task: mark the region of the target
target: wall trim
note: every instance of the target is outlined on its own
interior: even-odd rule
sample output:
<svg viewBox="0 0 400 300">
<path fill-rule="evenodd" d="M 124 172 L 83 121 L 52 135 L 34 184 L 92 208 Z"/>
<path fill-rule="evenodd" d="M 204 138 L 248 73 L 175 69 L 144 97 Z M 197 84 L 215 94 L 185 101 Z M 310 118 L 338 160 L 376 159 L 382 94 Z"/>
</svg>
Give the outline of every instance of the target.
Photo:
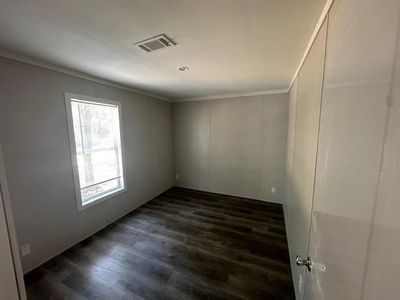
<svg viewBox="0 0 400 300">
<path fill-rule="evenodd" d="M 239 93 L 225 94 L 213 95 L 201 97 L 184 98 L 180 99 L 173 99 L 172 103 L 173 102 L 183 102 L 202 101 L 209 100 L 222 99 L 231 98 L 244 97 L 257 96 L 268 95 L 277 94 L 288 93 L 290 89 L 279 89 L 277 90 L 260 91 L 254 92 Z"/>
<path fill-rule="evenodd" d="M 172 101 L 168 98 L 164 97 L 136 89 L 111 81 L 103 79 L 77 71 L 63 67 L 54 65 L 43 61 L 26 56 L 14 53 L 10 51 L 4 50 L 0 50 L 0 57 L 4 57 L 10 59 L 35 66 L 40 67 L 54 71 L 94 82 L 113 87 L 127 91 L 137 94 L 154 98 L 168 102 Z"/>
<path fill-rule="evenodd" d="M 292 87 L 307 57 L 316 38 L 319 31 L 323 24 L 325 19 L 329 12 L 334 0 L 327 0 L 316 25 L 315 26 L 306 48 L 298 66 L 289 85 L 288 89 L 283 89 L 263 91 L 242 93 L 226 94 L 210 96 L 186 98 L 180 99 L 173 99 L 172 102 L 185 102 L 198 101 L 229 98 L 243 97 L 263 95 L 267 95 L 284 93 L 288 93 Z"/>
<path fill-rule="evenodd" d="M 323 9 L 319 19 L 315 27 L 307 46 L 305 51 L 292 79 L 288 88 L 288 92 L 292 88 L 293 84 L 297 77 L 308 55 L 320 29 L 323 24 L 325 19 L 328 14 L 331 7 L 334 1 L 335 0 L 327 0 L 327 1 Z"/>
</svg>

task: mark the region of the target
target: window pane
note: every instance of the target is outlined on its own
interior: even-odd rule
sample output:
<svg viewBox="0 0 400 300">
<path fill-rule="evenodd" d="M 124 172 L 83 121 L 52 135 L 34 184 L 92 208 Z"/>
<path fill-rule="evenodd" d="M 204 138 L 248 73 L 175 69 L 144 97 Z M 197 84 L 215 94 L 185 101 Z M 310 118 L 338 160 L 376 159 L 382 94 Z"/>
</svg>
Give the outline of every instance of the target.
<svg viewBox="0 0 400 300">
<path fill-rule="evenodd" d="M 118 153 L 116 149 L 101 151 L 97 151 L 92 153 L 82 154 L 78 154 L 77 156 L 79 172 L 79 177 L 81 188 L 91 185 L 95 183 L 104 181 L 113 178 L 120 176 L 119 168 Z"/>
<path fill-rule="evenodd" d="M 120 137 L 119 110 L 117 105 L 103 103 L 88 102 L 84 100 L 71 99 L 71 108 L 76 150 L 77 167 L 74 171 L 79 180 L 82 204 L 84 205 L 100 198 L 113 192 L 124 188 L 124 183 L 122 169 L 121 144 Z"/>
<path fill-rule="evenodd" d="M 122 179 L 117 178 L 113 180 L 101 183 L 81 190 L 82 198 L 82 204 L 84 205 L 92 201 L 93 199 L 106 194 L 114 190 L 121 189 L 122 187 Z"/>
<path fill-rule="evenodd" d="M 75 139 L 76 151 L 78 154 L 83 153 L 82 142 L 82 138 L 80 126 L 79 107 L 79 103 L 75 102 L 73 102 L 71 103 L 72 107 L 71 106 L 72 110 L 73 123 Z"/>
<path fill-rule="evenodd" d="M 86 103 L 79 103 L 79 111 L 83 144 L 84 152 L 90 152 L 94 150 L 105 149 L 110 148 L 115 146 L 115 140 L 117 135 L 115 122 L 116 118 L 116 114 L 118 111 L 117 107 L 113 106 L 97 105 Z"/>
</svg>

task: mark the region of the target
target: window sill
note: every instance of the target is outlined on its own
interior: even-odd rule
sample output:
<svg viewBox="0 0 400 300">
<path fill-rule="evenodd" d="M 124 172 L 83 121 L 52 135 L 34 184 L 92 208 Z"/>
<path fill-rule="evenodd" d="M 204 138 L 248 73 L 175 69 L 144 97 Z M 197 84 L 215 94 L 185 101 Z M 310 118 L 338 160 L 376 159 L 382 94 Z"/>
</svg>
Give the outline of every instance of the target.
<svg viewBox="0 0 400 300">
<path fill-rule="evenodd" d="M 78 204 L 78 212 L 82 211 L 88 208 L 96 205 L 103 202 L 104 201 L 114 197 L 127 191 L 127 188 L 125 187 L 120 189 L 114 190 L 106 194 L 100 196 L 91 200 L 85 204 Z"/>
</svg>

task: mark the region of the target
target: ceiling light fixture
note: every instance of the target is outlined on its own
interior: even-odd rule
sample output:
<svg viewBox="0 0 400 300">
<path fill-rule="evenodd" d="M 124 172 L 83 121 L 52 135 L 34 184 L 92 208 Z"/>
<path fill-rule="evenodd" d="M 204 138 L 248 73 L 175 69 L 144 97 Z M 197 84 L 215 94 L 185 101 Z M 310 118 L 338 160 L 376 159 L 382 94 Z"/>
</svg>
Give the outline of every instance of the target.
<svg viewBox="0 0 400 300">
<path fill-rule="evenodd" d="M 181 66 L 183 67 L 179 67 L 178 70 L 183 71 L 188 71 L 189 69 L 189 67 L 185 66 Z"/>
</svg>

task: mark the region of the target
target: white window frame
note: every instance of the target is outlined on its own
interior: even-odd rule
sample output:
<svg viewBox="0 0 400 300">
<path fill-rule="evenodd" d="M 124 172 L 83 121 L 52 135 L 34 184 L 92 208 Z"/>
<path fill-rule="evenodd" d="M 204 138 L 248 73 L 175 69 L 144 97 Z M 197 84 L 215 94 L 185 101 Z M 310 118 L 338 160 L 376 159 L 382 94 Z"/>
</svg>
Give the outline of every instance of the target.
<svg viewBox="0 0 400 300">
<path fill-rule="evenodd" d="M 65 93 L 66 114 L 70 148 L 73 172 L 73 178 L 75 190 L 75 196 L 78 211 L 81 211 L 114 197 L 126 191 L 127 189 L 126 173 L 125 171 L 124 138 L 122 122 L 121 103 L 116 101 L 100 98 L 76 94 L 70 93 Z M 85 204 L 82 203 L 81 189 L 79 177 L 79 173 L 75 140 L 74 127 L 72 113 L 72 102 L 74 99 L 79 101 L 91 103 L 92 102 L 113 105 L 117 106 L 118 108 L 119 125 L 120 129 L 121 157 L 122 172 L 123 188 L 111 191 L 94 198 L 89 202 Z"/>
</svg>

